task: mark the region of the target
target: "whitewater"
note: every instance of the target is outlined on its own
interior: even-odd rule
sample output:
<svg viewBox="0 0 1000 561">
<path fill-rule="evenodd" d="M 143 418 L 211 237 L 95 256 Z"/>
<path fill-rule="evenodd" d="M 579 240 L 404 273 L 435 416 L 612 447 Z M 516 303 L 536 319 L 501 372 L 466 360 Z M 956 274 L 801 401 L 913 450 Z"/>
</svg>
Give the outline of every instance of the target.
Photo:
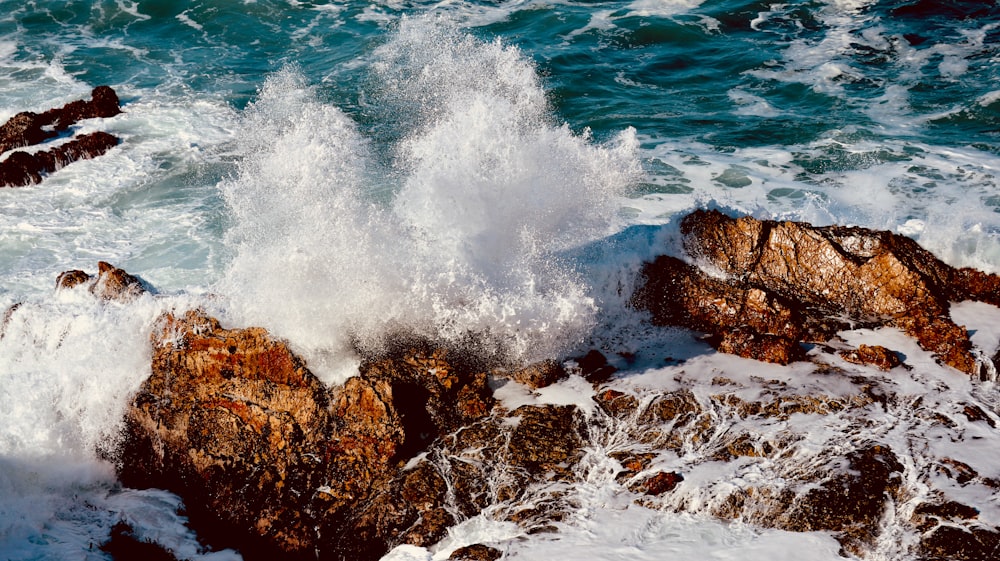
<svg viewBox="0 0 1000 561">
<path fill-rule="evenodd" d="M 993 2 L 831 0 L 779 3 L 732 0 L 345 2 L 193 0 L 189 2 L 106 0 L 91 3 L 0 0 L 0 123 L 22 111 L 38 112 L 89 96 L 92 87 L 108 83 L 121 96 L 123 115 L 80 122 L 72 132 L 108 131 L 122 142 L 100 158 L 73 163 L 32 187 L 0 189 L 0 523 L 0 559 L 110 559 L 99 547 L 119 519 L 183 559 L 241 559 L 238 551 L 209 551 L 186 524 L 180 499 L 165 491 L 122 488 L 110 463 L 127 402 L 150 372 L 149 336 L 160 313 L 202 307 L 229 326 L 259 325 L 287 341 L 325 383 L 338 384 L 355 372 L 362 353 L 405 331 L 458 343 L 473 335 L 489 342 L 499 362 L 518 364 L 600 348 L 620 369 L 615 384 L 630 391 L 693 389 L 724 374 L 752 398 L 764 379 L 836 396 L 851 393 L 844 380 L 814 376 L 811 362 L 779 367 L 717 354 L 686 331 L 655 328 L 626 304 L 642 262 L 675 249 L 677 220 L 691 209 L 711 207 L 752 216 L 884 229 L 910 236 L 950 265 L 1000 273 L 1000 8 Z M 445 559 L 457 546 L 502 542 L 509 556 L 525 559 L 800 559 L 841 559 L 839 543 L 824 533 L 798 534 L 715 520 L 713 498 L 732 486 L 779 480 L 809 463 L 755 464 L 731 472 L 694 453 L 660 458 L 656 467 L 685 471 L 685 482 L 671 499 L 639 506 L 615 478 L 609 451 L 622 449 L 624 429 L 600 417 L 589 385 L 575 377 L 538 393 L 502 387 L 503 403 L 574 403 L 589 412 L 600 435 L 581 465 L 583 483 L 571 490 L 580 508 L 553 534 L 530 535 L 487 511 L 460 524 L 435 548 L 398 547 L 385 560 Z M 941 404 L 975 402 L 1000 415 L 995 385 L 973 383 L 943 366 L 897 331 L 844 333 L 847 342 L 883 343 L 907 355 L 911 374 L 880 382 L 899 393 Z M 923 459 L 938 454 L 988 466 L 996 437 L 983 433 L 980 445 L 959 446 L 936 440 L 905 405 L 889 410 L 869 433 L 913 454 L 906 476 L 916 505 Z M 138 275 L 156 290 L 127 305 L 97 301 L 84 290 L 54 290 L 56 275 L 70 269 L 94 270 L 101 259 Z M 762 434 L 800 433 L 799 457 L 838 440 L 850 419 L 833 417 L 754 427 Z M 953 313 L 990 356 L 1000 343 L 1000 314 L 990 306 L 962 304 Z M 901 532 L 878 546 L 874 559 L 898 559 L 913 536 Z M 979 520 L 1000 525 L 1000 505 L 994 500 Z"/>
</svg>

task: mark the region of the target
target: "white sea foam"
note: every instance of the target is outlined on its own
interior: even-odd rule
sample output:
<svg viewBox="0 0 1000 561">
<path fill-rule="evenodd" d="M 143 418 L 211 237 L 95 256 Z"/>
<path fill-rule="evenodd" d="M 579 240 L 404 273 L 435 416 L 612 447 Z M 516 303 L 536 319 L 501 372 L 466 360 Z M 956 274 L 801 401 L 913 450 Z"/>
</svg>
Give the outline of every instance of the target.
<svg viewBox="0 0 1000 561">
<path fill-rule="evenodd" d="M 634 0 L 628 6 L 628 16 L 651 17 L 668 17 L 688 12 L 702 4 L 704 0 Z"/>
<path fill-rule="evenodd" d="M 426 20 L 404 21 L 394 39 L 377 52 L 378 98 L 402 135 L 388 169 L 381 165 L 354 124 L 339 109 L 320 103 L 298 74 L 289 69 L 271 78 L 246 116 L 246 159 L 238 179 L 223 186 L 235 223 L 229 240 L 237 252 L 222 292 L 233 298 L 233 312 L 245 321 L 263 324 L 291 340 L 330 381 L 337 379 L 336 364 L 351 356 L 351 345 L 368 344 L 394 325 L 433 336 L 459 339 L 471 333 L 491 337 L 520 359 L 556 354 L 584 336 L 594 322 L 595 306 L 584 282 L 556 253 L 608 233 L 615 216 L 614 194 L 624 188 L 635 175 L 634 140 L 626 132 L 615 145 L 603 147 L 553 122 L 533 68 L 516 49 L 497 43 L 483 43 Z"/>
</svg>

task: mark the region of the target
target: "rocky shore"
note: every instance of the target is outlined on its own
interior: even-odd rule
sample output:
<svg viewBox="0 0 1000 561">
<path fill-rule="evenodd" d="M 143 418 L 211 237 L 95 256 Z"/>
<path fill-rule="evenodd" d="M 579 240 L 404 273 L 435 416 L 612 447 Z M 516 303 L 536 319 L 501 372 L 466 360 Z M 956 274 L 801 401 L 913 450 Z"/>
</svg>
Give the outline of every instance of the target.
<svg viewBox="0 0 1000 561">
<path fill-rule="evenodd" d="M 122 447 L 111 454 L 124 486 L 166 488 L 183 497 L 192 526 L 213 545 L 237 548 L 246 559 L 378 559 L 397 545 L 435 546 L 455 524 L 482 514 L 519 525 L 525 534 L 555 532 L 578 506 L 573 489 L 585 479 L 603 481 L 641 506 L 799 532 L 827 532 L 840 542 L 844 555 L 870 559 L 890 546 L 914 559 L 983 560 L 1000 551 L 996 497 L 1000 491 L 997 463 L 954 452 L 975 438 L 997 443 L 998 401 L 978 400 L 972 388 L 992 384 L 996 367 L 949 315 L 951 303 L 968 299 L 1000 305 L 1000 279 L 993 275 L 948 267 L 910 240 L 887 232 L 730 217 L 714 211 L 695 211 L 681 222 L 686 255 L 661 257 L 645 266 L 632 305 L 649 311 L 654 322 L 703 332 L 718 351 L 769 362 L 807 365 L 778 375 L 764 363 L 749 363 L 706 379 L 678 370 L 669 384 L 651 388 L 616 372 L 599 350 L 573 360 L 547 361 L 516 370 L 493 369 L 475 357 L 425 341 L 413 341 L 364 361 L 357 374 L 338 387 L 325 387 L 287 345 L 260 328 L 228 328 L 199 309 L 163 314 L 152 334 L 152 371 L 127 410 Z M 900 330 L 939 360 L 952 383 L 932 383 L 897 350 L 879 346 L 850 347 L 837 337 L 842 330 L 885 326 Z M 98 298 L 127 302 L 149 289 L 141 280 L 102 262 L 97 276 L 74 270 L 59 277 L 60 290 L 89 290 Z M 583 388 L 588 404 L 550 403 L 539 397 L 554 384 Z M 504 555 L 505 543 L 457 548 L 452 559 L 497 559 Z"/>
</svg>

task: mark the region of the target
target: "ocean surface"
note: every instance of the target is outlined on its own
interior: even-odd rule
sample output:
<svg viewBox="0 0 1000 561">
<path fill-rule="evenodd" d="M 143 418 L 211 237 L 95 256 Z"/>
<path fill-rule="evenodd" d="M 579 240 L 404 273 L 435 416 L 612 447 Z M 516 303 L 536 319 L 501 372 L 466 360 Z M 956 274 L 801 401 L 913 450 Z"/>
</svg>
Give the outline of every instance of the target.
<svg viewBox="0 0 1000 561">
<path fill-rule="evenodd" d="M 0 0 L 0 123 L 21 111 L 41 111 L 89 96 L 93 86 L 110 84 L 122 98 L 123 115 L 80 122 L 73 132 L 108 131 L 123 139 L 108 155 L 71 164 L 34 187 L 0 189 L 0 312 L 17 303 L 0 340 L 0 560 L 106 559 L 97 547 L 120 518 L 187 559 L 239 559 L 237 551 L 207 552 L 178 513 L 179 498 L 162 491 L 121 489 L 99 451 L 113 449 L 123 408 L 148 373 L 150 325 L 162 311 L 202 305 L 232 326 L 261 325 L 289 341 L 326 383 L 340 383 L 357 364 L 356 348 L 377 344 L 399 327 L 446 339 L 481 333 L 510 361 L 566 356 L 595 346 L 611 351 L 668 348 L 678 335 L 657 333 L 624 305 L 640 262 L 668 250 L 671 228 L 684 212 L 707 206 L 771 218 L 883 228 L 913 237 L 949 264 L 1000 273 L 1000 8 L 995 1 L 833 0 L 774 2 L 723 0 L 548 1 L 540 0 L 310 2 L 295 0 L 94 1 Z M 560 541 L 521 536 L 519 558 L 670 559 L 798 559 L 806 547 L 816 559 L 838 559 L 838 545 L 828 536 L 756 530 L 699 516 L 627 508 L 595 482 L 577 520 Z M 158 292 L 128 306 L 94 301 L 85 291 L 53 291 L 57 274 L 70 268 L 95 272 L 102 259 L 147 280 Z M 454 539 L 500 540 L 519 535 L 516 528 L 473 520 Z M 389 557 L 424 560 L 447 552 L 401 548 Z"/>
</svg>

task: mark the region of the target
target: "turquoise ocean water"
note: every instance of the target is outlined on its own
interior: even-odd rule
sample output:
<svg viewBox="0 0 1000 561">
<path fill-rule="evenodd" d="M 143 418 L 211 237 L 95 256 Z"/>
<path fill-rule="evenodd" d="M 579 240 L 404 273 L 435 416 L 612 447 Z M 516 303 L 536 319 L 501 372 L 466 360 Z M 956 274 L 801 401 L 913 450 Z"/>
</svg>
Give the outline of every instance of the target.
<svg viewBox="0 0 1000 561">
<path fill-rule="evenodd" d="M 336 384 L 357 363 L 353 345 L 375 344 L 394 325 L 446 338 L 486 332 L 514 360 L 564 355 L 594 343 L 625 346 L 641 321 L 622 308 L 632 274 L 680 213 L 708 205 L 765 217 L 867 226 L 909 234 L 951 264 L 1000 272 L 1000 10 L 995 1 L 825 0 L 780 3 L 733 0 L 343 2 L 269 1 L 0 1 L 0 120 L 82 99 L 97 85 L 112 85 L 122 98 L 123 115 L 79 123 L 74 132 L 106 130 L 123 142 L 103 157 L 70 165 L 37 186 L 0 190 L 0 310 L 20 302 L 0 343 L 0 559 L 101 559 L 90 547 L 123 515 L 191 557 L 206 556 L 174 513 L 177 498 L 161 492 L 116 490 L 110 468 L 93 451 L 113 443 L 124 402 L 148 372 L 148 332 L 163 310 L 201 304 L 234 325 L 260 324 L 291 341 L 323 379 Z M 107 260 L 145 278 L 159 293 L 130 307 L 100 304 L 72 291 L 52 294 L 56 274 L 69 269 L 95 270 L 97 260 Z"/>
</svg>

